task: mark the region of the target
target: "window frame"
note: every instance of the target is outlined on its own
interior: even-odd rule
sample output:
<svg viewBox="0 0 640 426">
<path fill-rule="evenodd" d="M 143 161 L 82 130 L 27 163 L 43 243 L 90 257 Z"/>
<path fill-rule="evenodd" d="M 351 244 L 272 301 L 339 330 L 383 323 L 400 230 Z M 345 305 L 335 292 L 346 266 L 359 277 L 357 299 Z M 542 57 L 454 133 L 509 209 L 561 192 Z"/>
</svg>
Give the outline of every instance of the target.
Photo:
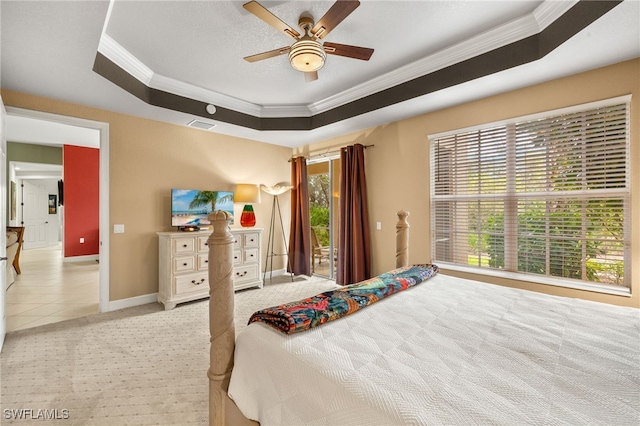
<svg viewBox="0 0 640 426">
<path fill-rule="evenodd" d="M 594 102 L 532 114 L 430 135 L 428 137 L 430 157 L 430 207 L 431 237 L 430 244 L 433 261 L 445 269 L 507 279 L 617 295 L 631 296 L 631 266 L 632 258 L 630 244 L 631 210 L 630 199 L 631 194 L 630 165 L 630 107 L 631 95 L 627 95 Z M 626 159 L 625 187 L 617 192 L 622 194 L 624 205 L 625 219 L 623 231 L 624 237 L 624 270 L 625 284 L 619 285 L 563 278 L 544 274 L 534 274 L 514 271 L 513 265 L 517 263 L 518 242 L 517 238 L 517 221 L 510 221 L 511 226 L 507 225 L 508 220 L 504 220 L 505 247 L 510 239 L 511 249 L 505 251 L 505 269 L 474 266 L 453 261 L 444 261 L 436 258 L 437 251 L 436 244 L 443 242 L 438 239 L 443 230 L 436 229 L 437 202 L 457 197 L 455 196 L 443 197 L 442 194 L 436 195 L 436 167 L 434 167 L 436 159 L 436 140 L 475 132 L 486 131 L 493 128 L 505 127 L 505 133 L 515 132 L 516 123 L 550 118 L 562 115 L 579 113 L 619 104 L 626 104 Z M 514 186 L 515 163 L 506 165 L 507 185 L 506 195 L 503 200 L 505 211 L 518 210 L 517 203 L 528 197 L 517 196 Z M 507 149 L 515 149 L 515 137 L 513 143 L 509 143 Z M 455 225 L 450 229 L 450 236 L 455 234 Z M 482 197 L 479 191 L 474 201 Z M 590 197 L 583 197 L 584 201 Z M 512 218 L 517 217 L 517 213 Z"/>
</svg>

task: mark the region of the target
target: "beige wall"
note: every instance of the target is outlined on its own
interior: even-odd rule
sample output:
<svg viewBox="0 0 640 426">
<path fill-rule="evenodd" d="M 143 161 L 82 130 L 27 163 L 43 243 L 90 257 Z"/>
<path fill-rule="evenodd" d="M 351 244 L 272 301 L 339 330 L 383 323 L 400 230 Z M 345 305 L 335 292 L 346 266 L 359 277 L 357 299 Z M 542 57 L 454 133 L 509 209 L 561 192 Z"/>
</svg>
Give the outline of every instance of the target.
<svg viewBox="0 0 640 426">
<path fill-rule="evenodd" d="M 158 238 L 155 232 L 175 230 L 170 224 L 170 188 L 195 189 L 235 190 L 235 183 L 252 183 L 269 185 L 290 180 L 289 160 L 291 149 L 184 127 L 32 96 L 3 89 L 2 95 L 5 105 L 104 122 L 109 123 L 110 141 L 109 180 L 110 194 L 110 301 L 118 300 L 158 292 Z M 272 203 L 272 196 L 262 193 L 262 203 L 254 206 L 258 227 L 266 228 L 263 234 L 263 259 Z M 289 223 L 289 197 L 281 197 L 280 201 L 285 224 Z M 125 234 L 113 234 L 113 224 L 125 224 Z M 274 269 L 282 268 L 281 258 L 275 258 Z M 235 212 L 238 218 L 243 206 L 237 204 Z"/>
<path fill-rule="evenodd" d="M 403 209 L 410 211 L 410 263 L 430 262 L 429 162 L 428 135 L 545 111 L 631 94 L 631 153 L 632 221 L 631 225 L 632 275 L 632 297 L 612 296 L 523 282 L 491 280 L 496 283 L 520 287 L 555 294 L 589 299 L 630 306 L 640 307 L 640 113 L 640 58 L 600 69 L 568 77 L 407 119 L 297 149 L 296 153 L 310 155 L 356 142 L 375 146 L 366 150 L 366 167 L 373 249 L 373 273 L 378 274 L 395 267 L 395 235 L 396 211 Z M 382 230 L 375 230 L 376 222 L 382 222 Z M 464 275 L 470 279 L 478 276 Z"/>
<path fill-rule="evenodd" d="M 110 126 L 110 231 L 116 223 L 125 224 L 126 234 L 110 234 L 110 300 L 117 300 L 157 292 L 158 243 L 155 232 L 169 229 L 171 187 L 233 189 L 235 183 L 263 183 L 269 185 L 290 179 L 289 158 L 292 153 L 290 149 L 202 131 L 4 90 L 2 96 L 6 105 L 107 122 Z M 521 282 L 507 282 L 496 279 L 492 282 L 556 294 L 640 307 L 640 205 L 640 115 L 640 58 L 624 63 L 530 87 L 351 134 L 294 150 L 295 154 L 309 155 L 353 143 L 376 145 L 365 152 L 369 195 L 374 275 L 393 268 L 395 264 L 395 234 L 396 212 L 402 208 L 410 211 L 410 263 L 430 262 L 429 163 L 427 135 L 628 94 L 633 94 L 631 106 L 632 264 L 632 298 L 621 297 Z M 270 219 L 272 198 L 262 193 L 262 204 L 255 206 L 258 227 L 267 228 Z M 285 228 L 289 223 L 289 197 L 280 197 Z M 382 230 L 375 230 L 375 222 L 381 222 Z M 236 206 L 237 215 L 243 206 Z"/>
</svg>

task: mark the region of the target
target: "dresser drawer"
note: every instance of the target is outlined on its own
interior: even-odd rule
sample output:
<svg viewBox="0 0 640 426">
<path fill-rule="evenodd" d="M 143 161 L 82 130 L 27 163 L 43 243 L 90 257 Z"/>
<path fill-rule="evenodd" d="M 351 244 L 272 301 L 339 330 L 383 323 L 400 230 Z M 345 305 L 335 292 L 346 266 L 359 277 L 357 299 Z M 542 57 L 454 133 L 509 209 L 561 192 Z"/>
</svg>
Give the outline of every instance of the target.
<svg viewBox="0 0 640 426">
<path fill-rule="evenodd" d="M 242 251 L 240 250 L 234 250 L 233 253 L 233 265 L 239 265 L 243 263 L 242 255 Z"/>
<path fill-rule="evenodd" d="M 195 258 L 192 256 L 184 256 L 180 257 L 175 257 L 173 260 L 173 269 L 174 273 L 180 273 L 192 271 L 195 271 L 196 268 L 195 263 Z"/>
<path fill-rule="evenodd" d="M 243 243 L 244 247 L 258 247 L 259 245 L 259 233 L 255 233 L 251 232 L 253 233 L 247 233 L 243 234 Z"/>
<path fill-rule="evenodd" d="M 258 279 L 259 273 L 258 268 L 259 270 L 259 265 L 256 264 L 252 265 L 244 265 L 234 268 L 233 272 L 233 276 L 234 282 L 252 281 Z"/>
<path fill-rule="evenodd" d="M 175 289 L 176 295 L 185 293 L 196 292 L 208 292 L 209 288 L 208 281 L 208 275 L 205 273 L 201 274 L 195 274 L 187 276 L 177 277 L 175 279 Z"/>
<path fill-rule="evenodd" d="M 208 270 L 208 262 L 209 262 L 208 258 L 209 254 L 207 253 L 202 253 L 198 254 L 198 260 L 197 264 L 198 266 L 198 270 Z"/>
<path fill-rule="evenodd" d="M 237 235 L 233 235 L 234 239 L 233 249 L 239 249 L 242 247 L 242 243 L 241 239 L 242 237 Z"/>
<path fill-rule="evenodd" d="M 255 249 L 247 249 L 243 250 L 244 259 L 243 260 L 244 263 L 253 263 L 258 261 L 258 248 L 253 248 Z"/>
<path fill-rule="evenodd" d="M 159 240 L 158 273 L 159 271 L 157 300 L 164 305 L 165 310 L 171 310 L 178 304 L 209 297 L 209 258 L 210 251 L 209 242 L 213 230 L 207 230 L 198 232 L 158 232 Z M 229 249 L 229 239 L 224 248 L 232 251 L 233 268 L 231 272 L 235 291 L 256 287 L 263 288 L 262 272 L 260 264 L 262 255 L 261 242 L 262 228 L 229 228 L 233 239 L 232 249 Z"/>
<path fill-rule="evenodd" d="M 206 237 L 198 237 L 198 250 L 199 252 L 208 251 L 209 249 L 208 245 L 208 241 L 209 237 L 208 236 Z"/>
<path fill-rule="evenodd" d="M 191 252 L 195 252 L 195 238 L 191 237 L 189 238 L 176 238 L 172 240 L 172 253 L 175 254 L 186 253 Z"/>
</svg>

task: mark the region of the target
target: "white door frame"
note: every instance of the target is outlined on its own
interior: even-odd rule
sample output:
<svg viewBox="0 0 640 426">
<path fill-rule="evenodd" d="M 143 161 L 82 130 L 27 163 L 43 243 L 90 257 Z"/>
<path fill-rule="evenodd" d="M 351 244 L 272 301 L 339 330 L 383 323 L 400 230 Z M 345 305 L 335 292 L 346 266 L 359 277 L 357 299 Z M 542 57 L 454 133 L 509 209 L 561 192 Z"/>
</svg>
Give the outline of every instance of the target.
<svg viewBox="0 0 640 426">
<path fill-rule="evenodd" d="M 42 180 L 20 179 L 21 185 L 23 214 L 21 220 L 25 228 L 23 241 L 22 250 L 28 250 L 34 248 L 38 248 L 47 247 L 49 238 L 48 207 L 48 193 Z"/>
<path fill-rule="evenodd" d="M 0 171 L 3 175 L 0 177 L 0 181 L 5 183 L 0 185 L 0 196 L 2 199 L 0 202 L 0 227 L 2 231 L 6 230 L 6 209 L 7 199 L 6 195 L 8 192 L 6 189 L 7 184 L 6 179 L 6 130 L 5 126 L 6 122 L 6 110 L 0 95 L 0 161 L 4 161 L 4 166 L 0 166 Z M 6 263 L 0 262 L 0 353 L 2 350 L 6 332 Z M 5 258 L 5 262 L 7 262 L 6 255 L 6 234 L 1 231 L 0 239 L 0 256 Z"/>
<path fill-rule="evenodd" d="M 100 166 L 99 177 L 100 181 L 99 196 L 99 236 L 100 240 L 99 255 L 99 312 L 106 312 L 110 310 L 109 291 L 109 230 L 110 226 L 109 209 L 109 127 L 108 123 L 49 113 L 38 111 L 6 106 L 7 115 L 23 117 L 54 122 L 74 126 L 98 130 L 100 134 L 100 141 L 99 162 Z"/>
</svg>

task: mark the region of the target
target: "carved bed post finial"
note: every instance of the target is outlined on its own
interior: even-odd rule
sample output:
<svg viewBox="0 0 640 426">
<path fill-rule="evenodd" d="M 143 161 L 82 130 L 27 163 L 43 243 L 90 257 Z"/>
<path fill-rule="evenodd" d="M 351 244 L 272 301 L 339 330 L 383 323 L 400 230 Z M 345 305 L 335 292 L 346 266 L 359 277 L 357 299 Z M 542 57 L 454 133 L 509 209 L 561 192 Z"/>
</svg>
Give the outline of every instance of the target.
<svg viewBox="0 0 640 426">
<path fill-rule="evenodd" d="M 410 213 L 404 210 L 401 210 L 397 212 L 399 220 L 396 226 L 396 268 L 407 266 L 409 263 L 409 224 L 406 220 Z"/>
<path fill-rule="evenodd" d="M 209 309 L 210 343 L 210 366 L 207 373 L 209 380 L 209 425 L 220 425 L 224 424 L 225 413 L 224 406 L 232 369 L 235 344 L 233 270 L 233 248 L 234 238 L 229 230 L 231 215 L 223 211 L 215 211 L 208 216 L 209 221 L 213 224 L 213 232 L 208 239 L 208 268 L 210 291 Z"/>
</svg>

